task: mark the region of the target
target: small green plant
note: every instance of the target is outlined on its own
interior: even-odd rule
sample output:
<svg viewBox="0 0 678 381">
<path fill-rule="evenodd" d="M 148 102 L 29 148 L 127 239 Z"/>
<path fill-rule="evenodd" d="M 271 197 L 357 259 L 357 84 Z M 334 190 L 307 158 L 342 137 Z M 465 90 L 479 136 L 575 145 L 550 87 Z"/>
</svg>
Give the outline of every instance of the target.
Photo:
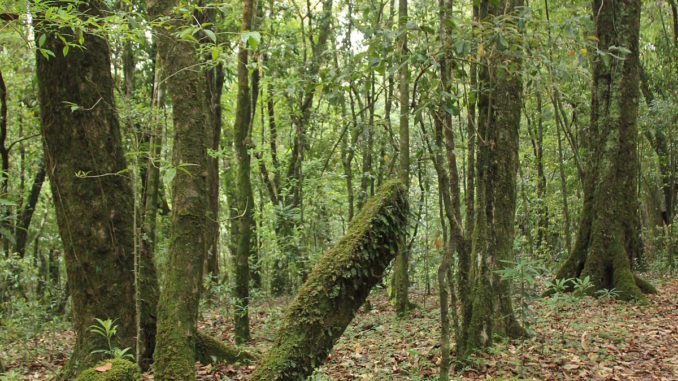
<svg viewBox="0 0 678 381">
<path fill-rule="evenodd" d="M 565 292 L 567 288 L 567 283 L 568 283 L 570 279 L 555 279 L 552 281 L 547 281 L 546 284 L 547 290 L 551 293 L 555 295 L 557 295 L 561 294 Z"/>
<path fill-rule="evenodd" d="M 532 303 L 537 296 L 535 289 L 536 280 L 539 275 L 545 272 L 545 267 L 540 261 L 527 257 L 520 256 L 514 261 L 503 261 L 506 267 L 496 271 L 503 280 L 509 280 L 518 286 L 519 290 L 519 309 L 521 323 L 529 335 L 531 335 L 531 324 L 535 321 Z"/>
<path fill-rule="evenodd" d="M 615 299 L 619 296 L 619 292 L 614 288 L 610 289 L 601 289 L 597 291 L 596 290 L 596 295 L 601 298 L 606 299 Z"/>
<path fill-rule="evenodd" d="M 590 280 L 589 276 L 582 278 L 577 278 L 572 280 L 574 295 L 578 297 L 583 297 L 590 289 L 594 287 L 592 282 Z"/>
<path fill-rule="evenodd" d="M 134 362 L 134 357 L 129 347 L 124 348 L 114 347 L 111 342 L 111 340 L 117 332 L 117 326 L 114 320 L 108 319 L 104 320 L 95 318 L 97 324 L 90 326 L 90 331 L 105 338 L 107 343 L 107 348 L 94 350 L 90 353 L 95 354 L 103 354 L 109 358 L 118 359 L 126 359 Z"/>
</svg>

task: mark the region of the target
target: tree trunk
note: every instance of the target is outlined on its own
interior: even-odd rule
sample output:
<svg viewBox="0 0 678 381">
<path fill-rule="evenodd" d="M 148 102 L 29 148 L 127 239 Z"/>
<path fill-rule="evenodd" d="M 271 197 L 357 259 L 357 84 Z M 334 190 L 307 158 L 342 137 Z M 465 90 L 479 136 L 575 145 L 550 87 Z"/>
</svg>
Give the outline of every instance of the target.
<svg viewBox="0 0 678 381">
<path fill-rule="evenodd" d="M 247 67 L 249 51 L 245 41 L 240 40 L 237 68 L 238 78 L 238 87 L 234 135 L 236 158 L 238 165 L 237 181 L 239 234 L 235 258 L 235 296 L 236 300 L 234 310 L 235 331 L 236 343 L 243 343 L 250 340 L 248 307 L 249 301 L 249 258 L 252 250 L 256 247 L 253 243 L 255 225 L 254 216 L 254 199 L 250 176 L 251 172 L 249 148 L 251 139 L 249 132 L 251 117 L 251 100 L 249 86 L 249 71 Z M 245 33 L 251 30 L 253 11 L 253 0 L 244 0 L 243 7 L 241 33 Z"/>
<path fill-rule="evenodd" d="M 219 270 L 219 171 L 218 158 L 210 156 L 208 159 L 208 175 L 207 179 L 208 187 L 208 212 L 207 216 L 208 234 L 207 239 L 208 245 L 208 249 L 206 261 L 206 275 L 209 274 L 215 282 L 218 278 Z M 210 144 L 209 147 L 215 152 L 219 151 L 222 125 L 221 124 L 222 113 L 221 104 L 221 98 L 224 81 L 224 71 L 222 63 L 218 65 L 206 72 L 206 76 L 208 95 L 208 105 L 210 113 L 210 123 L 211 127 L 209 133 Z"/>
<path fill-rule="evenodd" d="M 449 354 L 450 340 L 450 333 L 448 311 L 448 305 L 450 296 L 456 301 L 454 291 L 451 267 L 454 261 L 453 254 L 457 251 L 459 262 L 459 289 L 462 306 L 467 304 L 469 290 L 468 281 L 468 255 L 461 215 L 459 175 L 456 160 L 454 135 L 452 123 L 452 115 L 442 106 L 452 100 L 444 97 L 435 116 L 435 152 L 431 152 L 438 176 L 439 190 L 449 226 L 449 240 L 445 245 L 444 253 L 438 272 L 440 295 L 441 331 L 441 351 L 440 380 L 449 380 L 450 358 Z M 449 52 L 451 48 L 448 38 L 451 32 L 448 21 L 452 15 L 453 9 L 452 1 L 439 0 L 439 9 L 441 42 L 444 53 L 440 61 L 441 94 L 449 94 L 451 85 L 451 64 Z M 458 316 L 455 302 L 451 306 L 455 324 L 454 330 L 458 339 Z"/>
<path fill-rule="evenodd" d="M 545 198 L 546 186 L 546 178 L 544 169 L 543 150 L 543 117 L 541 92 L 536 92 L 537 106 L 537 119 L 534 131 L 528 126 L 529 131 L 537 167 L 537 185 L 536 190 L 538 209 L 537 242 L 537 248 L 541 249 L 543 243 L 546 239 L 548 232 L 548 225 L 549 221 L 548 214 L 548 209 Z"/>
<path fill-rule="evenodd" d="M 18 220 L 18 225 L 16 229 L 15 242 L 15 250 L 23 259 L 25 252 L 29 229 L 31 222 L 39 197 L 46 174 L 44 162 L 41 162 L 37 170 L 29 196 L 26 202 L 20 213 Z"/>
<path fill-rule="evenodd" d="M 203 275 L 203 265 L 208 245 L 206 220 L 207 204 L 207 148 L 209 144 L 210 121 L 204 74 L 198 69 L 200 60 L 195 44 L 176 37 L 177 31 L 191 26 L 191 19 L 173 18 L 169 21 L 155 28 L 159 56 L 163 74 L 166 80 L 173 108 L 174 140 L 173 163 L 177 170 L 172 185 L 172 208 L 167 266 L 158 306 L 157 336 L 154 357 L 154 375 L 157 380 L 195 380 L 195 360 L 196 326 Z M 152 19 L 170 16 L 178 2 L 148 0 L 148 9 Z"/>
<path fill-rule="evenodd" d="M 7 101 L 7 89 L 1 71 L 0 72 L 0 159 L 1 163 L 0 168 L 0 197 L 7 198 L 8 194 L 9 158 L 9 150 L 6 146 L 8 118 Z M 7 208 L 4 216 L 0 216 L 1 220 L 0 227 L 4 232 L 0 238 L 7 257 L 11 252 L 9 237 L 10 231 L 9 227 L 10 219 L 10 209 Z"/>
<path fill-rule="evenodd" d="M 561 128 L 560 118 L 555 117 L 558 145 L 559 172 L 561 188 L 561 194 L 563 201 L 564 234 L 565 236 L 566 249 L 569 254 L 571 251 L 570 217 L 569 212 L 567 186 L 567 179 L 565 173 L 565 166 L 563 157 L 563 153 L 561 133 Z M 555 100 L 557 93 L 555 89 L 552 101 L 555 112 L 558 113 L 558 104 Z"/>
<path fill-rule="evenodd" d="M 371 289 L 381 278 L 384 271 L 395 255 L 405 227 L 407 212 L 407 190 L 399 181 L 391 181 L 386 183 L 358 214 L 351 224 L 346 235 L 320 259 L 284 315 L 276 338 L 271 348 L 251 377 L 251 381 L 297 380 L 304 379 L 326 360 L 328 354 L 367 297 Z"/>
<path fill-rule="evenodd" d="M 514 224 L 516 201 L 516 178 L 518 167 L 518 134 L 520 122 L 522 87 L 520 72 L 520 62 L 513 57 L 509 58 L 504 50 L 489 48 L 488 56 L 478 55 L 488 66 L 478 66 L 481 91 L 478 102 L 478 149 L 476 161 L 476 198 L 470 274 L 470 315 L 463 318 L 462 337 L 457 353 L 462 361 L 477 348 L 490 345 L 495 335 L 517 337 L 524 333 L 514 316 L 511 300 L 510 282 L 501 279 L 497 272 L 507 266 L 505 262 L 513 259 Z M 522 6 L 522 0 L 504 0 L 497 2 L 483 0 L 480 5 L 479 14 L 481 20 L 513 12 L 516 7 Z M 501 66 L 507 60 L 511 61 L 510 69 Z M 506 38 L 513 39 L 518 37 L 508 34 Z"/>
<path fill-rule="evenodd" d="M 399 180 L 409 189 L 409 97 L 409 85 L 410 77 L 409 68 L 406 62 L 408 53 L 407 48 L 407 32 L 408 10 L 407 0 L 399 0 L 398 22 L 401 35 L 399 42 L 399 51 L 403 62 L 400 67 L 399 76 L 400 106 L 400 124 L 399 161 L 400 165 L 399 170 Z M 393 291 L 394 295 L 396 313 L 401 316 L 407 312 L 409 307 L 408 289 L 409 283 L 408 278 L 409 256 L 405 241 L 403 241 L 395 261 L 394 268 L 394 287 Z"/>
<path fill-rule="evenodd" d="M 72 299 L 73 324 L 77 337 L 71 358 L 60 376 L 67 380 L 94 363 L 100 358 L 90 352 L 106 346 L 104 338 L 91 332 L 89 328 L 94 323 L 94 318 L 114 319 L 117 326 L 114 345 L 122 348 L 135 346 L 136 326 L 135 314 L 133 204 L 132 188 L 126 176 L 118 174 L 127 169 L 121 141 L 119 120 L 115 108 L 108 43 L 102 38 L 85 32 L 82 49 L 71 49 L 65 58 L 62 53 L 64 44 L 50 32 L 56 26 L 38 22 L 36 26 L 36 35 L 46 35 L 42 48 L 51 50 L 55 55 L 47 59 L 38 52 L 36 60 L 46 167 L 52 189 L 57 221 L 64 248 L 70 295 Z M 99 2 L 80 4 L 80 11 L 91 15 L 104 16 L 106 11 Z M 66 7 L 70 2 L 60 1 L 55 6 Z"/>
<path fill-rule="evenodd" d="M 143 203 L 144 207 L 142 225 L 142 234 L 137 263 L 137 310 L 138 318 L 137 351 L 137 362 L 143 370 L 147 370 L 151 365 L 155 348 L 157 320 L 157 308 L 159 289 L 157 271 L 154 260 L 157 235 L 156 231 L 160 185 L 160 171 L 158 165 L 160 159 L 163 142 L 163 130 L 156 115 L 159 111 L 159 107 L 165 100 L 161 98 L 160 83 L 160 71 L 156 67 L 154 74 L 152 105 L 153 112 L 149 134 L 149 157 L 146 167 L 146 177 L 144 189 Z M 159 61 L 156 54 L 155 62 Z"/>
<path fill-rule="evenodd" d="M 652 291 L 653 287 L 633 276 L 629 259 L 639 250 L 638 201 L 636 196 L 637 152 L 637 116 L 639 92 L 639 52 L 638 48 L 641 0 L 618 2 L 607 2 L 595 0 L 593 4 L 599 53 L 593 60 L 593 80 L 590 127 L 584 141 L 588 142 L 587 166 L 584 178 L 584 202 L 576 242 L 570 256 L 557 273 L 559 279 L 589 276 L 596 290 L 615 288 L 623 300 L 633 299 L 646 300 L 641 291 Z M 627 49 L 624 59 L 617 59 L 608 54 L 611 47 Z"/>
</svg>

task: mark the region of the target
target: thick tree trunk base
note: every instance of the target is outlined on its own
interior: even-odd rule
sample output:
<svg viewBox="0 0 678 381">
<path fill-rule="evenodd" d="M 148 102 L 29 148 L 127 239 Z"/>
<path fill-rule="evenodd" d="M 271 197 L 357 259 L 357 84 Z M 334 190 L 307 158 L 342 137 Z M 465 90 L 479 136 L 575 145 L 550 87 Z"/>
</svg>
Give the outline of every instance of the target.
<svg viewBox="0 0 678 381">
<path fill-rule="evenodd" d="M 556 279 L 572 279 L 589 276 L 594 285 L 593 292 L 603 289 L 615 289 L 619 294 L 619 298 L 623 300 L 634 300 L 645 301 L 644 294 L 656 294 L 657 290 L 653 285 L 632 272 L 624 253 L 620 252 L 611 259 L 603 262 L 593 264 L 591 259 L 582 262 L 582 254 L 575 251 L 561 267 L 556 275 Z M 544 292 L 543 296 L 549 296 L 553 294 L 553 290 L 548 290 Z M 568 291 L 571 291 L 572 285 L 568 283 Z"/>
<path fill-rule="evenodd" d="M 372 287 L 380 281 L 387 266 L 397 254 L 400 236 L 405 230 L 407 203 L 407 190 L 399 181 L 392 181 L 385 184 L 375 196 L 371 198 L 352 222 L 345 236 L 321 258 L 288 308 L 272 347 L 250 378 L 251 381 L 297 380 L 304 379 L 326 360 L 328 354 L 367 297 Z"/>
</svg>

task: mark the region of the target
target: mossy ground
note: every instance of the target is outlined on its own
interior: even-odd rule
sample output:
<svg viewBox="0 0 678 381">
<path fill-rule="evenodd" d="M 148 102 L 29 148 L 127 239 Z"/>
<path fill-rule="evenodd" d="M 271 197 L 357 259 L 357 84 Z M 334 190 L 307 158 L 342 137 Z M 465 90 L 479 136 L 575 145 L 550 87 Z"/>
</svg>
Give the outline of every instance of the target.
<svg viewBox="0 0 678 381">
<path fill-rule="evenodd" d="M 141 380 L 141 372 L 136 364 L 127 360 L 119 359 L 113 359 L 111 360 L 105 360 L 98 363 L 92 368 L 87 369 L 75 378 L 75 381 L 137 381 Z"/>
<path fill-rule="evenodd" d="M 649 305 L 586 297 L 575 301 L 558 303 L 558 308 L 551 308 L 552 299 L 538 299 L 533 306 L 536 321 L 532 327 L 534 336 L 524 341 L 498 343 L 486 354 L 475 356 L 469 367 L 452 375 L 451 379 L 537 379 L 541 380 L 602 379 L 644 380 L 649 379 L 678 379 L 678 280 L 658 281 L 656 277 L 644 274 L 646 279 L 652 279 L 659 291 L 659 295 L 647 295 Z M 436 380 L 440 355 L 438 346 L 439 326 L 438 298 L 436 294 L 425 296 L 415 283 L 410 299 L 419 306 L 403 320 L 398 319 L 384 289 L 377 289 L 368 297 L 373 309 L 369 311 L 361 310 L 336 345 L 327 362 L 317 373 L 316 381 L 339 380 Z M 65 330 L 56 330 L 30 341 L 0 342 L 2 362 L 8 369 L 7 380 L 50 380 L 67 358 L 72 342 L 72 332 Z M 274 336 L 277 323 L 290 297 L 274 299 L 255 299 L 251 306 L 253 340 L 248 349 L 261 353 L 269 346 Z M 225 306 L 217 303 L 203 312 L 199 325 L 201 331 L 226 343 L 234 344 L 233 321 Z M 246 380 L 257 365 L 239 364 L 196 366 L 199 380 L 223 379 Z M 24 348 L 35 348 L 27 352 Z"/>
</svg>

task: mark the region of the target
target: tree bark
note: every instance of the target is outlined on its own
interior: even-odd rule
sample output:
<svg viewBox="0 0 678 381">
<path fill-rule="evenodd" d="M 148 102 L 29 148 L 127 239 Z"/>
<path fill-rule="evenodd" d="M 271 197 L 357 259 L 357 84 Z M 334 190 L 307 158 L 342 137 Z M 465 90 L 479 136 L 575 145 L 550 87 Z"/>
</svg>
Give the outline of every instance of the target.
<svg viewBox="0 0 678 381">
<path fill-rule="evenodd" d="M 160 159 L 163 141 L 163 129 L 160 125 L 156 114 L 160 111 L 159 106 L 164 102 L 159 80 L 161 71 L 156 67 L 154 75 L 152 105 L 153 113 L 149 130 L 149 157 L 145 171 L 146 177 L 144 189 L 143 203 L 144 209 L 141 229 L 142 233 L 137 263 L 137 312 L 138 316 L 137 353 L 137 362 L 143 370 L 147 370 L 151 365 L 155 348 L 157 321 L 157 308 L 159 289 L 157 271 L 154 260 L 157 235 L 156 231 L 158 208 L 160 201 L 160 170 L 157 163 Z M 157 54 L 154 62 L 158 63 Z"/>
<path fill-rule="evenodd" d="M 640 287 L 653 291 L 647 284 L 632 275 L 630 260 L 639 249 L 638 202 L 636 194 L 638 163 L 637 159 L 638 131 L 637 120 L 639 96 L 639 33 L 641 0 L 614 2 L 596 0 L 592 4 L 600 53 L 593 60 L 593 80 L 590 127 L 584 141 L 588 142 L 587 166 L 584 178 L 584 202 L 576 241 L 572 252 L 557 274 L 559 279 L 589 276 L 596 290 L 616 288 L 621 299 L 631 299 L 646 300 Z M 608 54 L 612 46 L 629 50 L 623 59 L 617 59 Z"/>
<path fill-rule="evenodd" d="M 36 35 L 46 35 L 42 48 L 51 50 L 55 55 L 48 59 L 37 52 L 37 71 L 45 161 L 52 191 L 59 230 L 63 242 L 70 295 L 72 299 L 73 324 L 76 335 L 76 343 L 69 362 L 61 373 L 61 378 L 69 379 L 84 369 L 95 364 L 99 357 L 90 352 L 106 345 L 104 339 L 89 330 L 95 318 L 114 319 L 117 326 L 114 345 L 122 348 L 135 346 L 136 327 L 135 322 L 133 200 L 131 185 L 126 176 L 118 174 L 127 169 L 121 141 L 119 120 L 115 107 L 108 43 L 100 37 L 84 32 L 83 49 L 71 49 L 65 58 L 62 53 L 63 43 L 51 32 L 55 26 L 39 21 L 36 25 Z M 81 3 L 78 9 L 86 15 L 104 16 L 106 10 L 99 1 Z M 71 2 L 59 1 L 54 6 L 65 7 Z"/>
<path fill-rule="evenodd" d="M 18 222 L 18 226 L 16 227 L 15 242 L 15 250 L 23 259 L 25 252 L 29 229 L 31 222 L 39 197 L 46 174 L 45 166 L 44 162 L 41 162 L 36 172 L 29 196 L 19 215 Z"/>
<path fill-rule="evenodd" d="M 210 274 L 213 281 L 217 281 L 220 270 L 219 265 L 219 178 L 219 170 L 218 157 L 208 156 L 208 175 L 207 179 L 208 187 L 208 212 L 207 216 L 208 232 L 207 242 L 209 246 L 206 261 L 206 274 Z M 211 127 L 209 133 L 210 144 L 209 147 L 215 152 L 219 151 L 222 125 L 221 121 L 222 115 L 221 100 L 222 90 L 224 83 L 224 70 L 222 64 L 218 64 L 206 72 L 206 76 L 208 95 L 208 105 L 210 113 L 210 123 Z"/>
<path fill-rule="evenodd" d="M 471 286 L 469 304 L 470 314 L 462 319 L 462 338 L 457 351 L 458 358 L 463 361 L 475 350 L 491 344 L 494 336 L 517 337 L 524 334 L 513 313 L 509 281 L 501 279 L 497 271 L 507 266 L 506 262 L 513 259 L 514 224 L 516 201 L 516 178 L 518 167 L 518 135 L 520 120 L 522 85 L 519 60 L 504 50 L 488 46 L 487 56 L 479 55 L 486 65 L 478 66 L 481 91 L 478 101 L 478 149 L 476 161 L 476 193 L 474 225 L 469 282 Z M 493 17 L 512 13 L 516 7 L 522 6 L 522 0 L 504 0 L 497 2 L 485 0 L 480 2 L 479 19 L 491 22 Z M 503 65 L 505 61 L 510 62 L 510 69 Z M 516 35 L 506 35 L 510 42 Z"/>
<path fill-rule="evenodd" d="M 7 90 L 1 70 L 0 72 L 0 159 L 1 163 L 0 168 L 0 197 L 6 198 L 8 196 L 9 156 L 9 150 L 6 146 L 8 120 L 7 97 Z M 10 211 L 8 207 L 3 217 L 0 226 L 4 231 L 0 240 L 3 244 L 6 256 L 9 256 L 11 249 L 8 235 L 10 234 L 9 224 L 10 218 Z"/>
<path fill-rule="evenodd" d="M 161 290 L 158 306 L 157 336 L 154 357 L 154 375 L 157 380 L 195 380 L 195 348 L 197 332 L 196 327 L 203 274 L 203 265 L 208 245 L 206 219 L 207 205 L 207 149 L 209 142 L 210 121 L 204 73 L 200 69 L 200 58 L 195 45 L 187 40 L 176 38 L 177 30 L 191 26 L 192 18 L 169 18 L 171 20 L 155 27 L 158 51 L 163 75 L 167 84 L 173 108 L 174 142 L 173 164 L 177 170 L 172 185 L 172 202 L 167 269 Z M 178 1 L 161 1 L 149 0 L 147 4 L 152 19 L 157 20 L 162 17 L 171 16 Z"/>
<path fill-rule="evenodd" d="M 456 159 L 454 135 L 452 123 L 452 115 L 442 106 L 452 100 L 444 97 L 435 116 L 435 152 L 431 152 L 438 177 L 439 189 L 449 228 L 449 240 L 445 245 L 444 254 L 438 272 L 440 296 L 441 332 L 441 351 L 440 380 L 449 380 L 450 358 L 449 350 L 450 344 L 450 334 L 448 305 L 450 296 L 456 301 L 451 268 L 454 261 L 453 254 L 457 251 L 459 262 L 458 275 L 460 299 L 463 306 L 467 304 L 469 291 L 468 280 L 468 264 L 469 260 L 463 225 L 461 217 L 460 192 L 460 185 Z M 440 31 L 443 54 L 440 60 L 440 71 L 441 93 L 449 95 L 451 86 L 451 62 L 449 36 L 452 32 L 449 28 L 448 21 L 452 14 L 453 8 L 453 1 L 439 0 Z M 458 316 L 455 302 L 451 306 L 455 324 L 454 331 L 458 338 Z"/>
<path fill-rule="evenodd" d="M 249 258 L 252 250 L 256 247 L 253 243 L 253 235 L 255 227 L 254 214 L 254 199 L 250 176 L 251 172 L 249 148 L 251 144 L 249 131 L 251 118 L 251 101 L 249 85 L 249 71 L 247 67 L 249 51 L 245 41 L 241 39 L 239 48 L 237 65 L 238 81 L 238 87 L 235 124 L 234 129 L 234 141 L 238 170 L 237 179 L 238 209 L 238 243 L 234 260 L 235 266 L 235 294 L 236 300 L 234 309 L 235 335 L 237 344 L 250 340 L 248 306 L 249 302 Z M 243 7 L 241 33 L 246 33 L 251 30 L 253 11 L 253 0 L 244 0 Z"/>
<path fill-rule="evenodd" d="M 385 269 L 395 256 L 406 223 L 407 203 L 407 189 L 398 181 L 391 181 L 384 184 L 377 194 L 369 201 L 352 222 L 346 235 L 322 257 L 286 311 L 272 347 L 251 376 L 250 381 L 298 380 L 304 379 L 326 360 L 328 354 L 367 297 L 371 289 L 381 278 Z"/>
<path fill-rule="evenodd" d="M 408 10 L 407 0 L 399 0 L 398 9 L 398 24 L 401 35 L 398 48 L 402 62 L 399 73 L 400 110 L 399 173 L 399 179 L 409 190 L 409 166 L 410 162 L 409 157 L 409 84 L 410 78 L 409 67 L 406 62 L 408 54 L 407 45 L 407 32 Z M 396 313 L 401 316 L 407 312 L 409 307 L 408 289 L 409 283 L 408 277 L 409 255 L 405 241 L 403 241 L 394 265 L 394 287 L 393 291 L 394 295 Z"/>
</svg>

